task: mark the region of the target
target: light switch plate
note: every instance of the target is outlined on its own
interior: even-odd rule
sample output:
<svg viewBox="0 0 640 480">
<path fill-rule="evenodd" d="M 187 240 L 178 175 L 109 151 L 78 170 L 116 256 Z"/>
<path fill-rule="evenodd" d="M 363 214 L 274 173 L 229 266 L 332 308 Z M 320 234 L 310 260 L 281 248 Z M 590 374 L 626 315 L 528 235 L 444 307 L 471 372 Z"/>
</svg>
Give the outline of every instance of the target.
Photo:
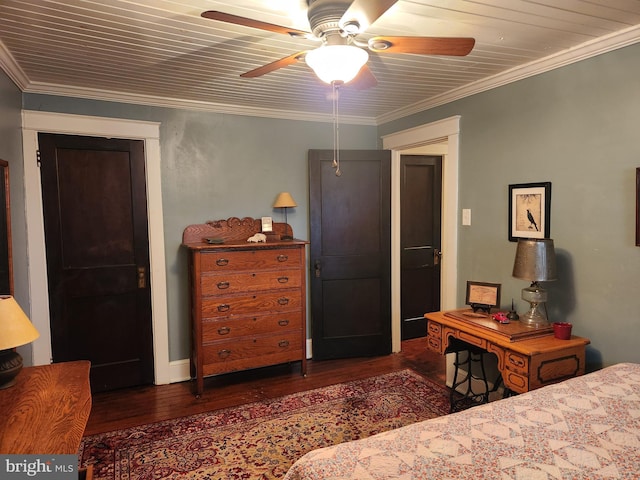
<svg viewBox="0 0 640 480">
<path fill-rule="evenodd" d="M 465 226 L 470 226 L 471 224 L 471 209 L 463 209 L 462 212 L 462 225 Z"/>
</svg>

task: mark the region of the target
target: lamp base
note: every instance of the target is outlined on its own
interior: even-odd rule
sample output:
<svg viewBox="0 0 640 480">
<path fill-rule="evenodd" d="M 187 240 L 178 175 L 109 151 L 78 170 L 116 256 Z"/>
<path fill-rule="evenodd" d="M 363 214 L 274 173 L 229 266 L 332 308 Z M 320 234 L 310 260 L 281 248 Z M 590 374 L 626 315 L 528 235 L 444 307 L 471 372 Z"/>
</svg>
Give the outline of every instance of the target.
<svg viewBox="0 0 640 480">
<path fill-rule="evenodd" d="M 547 292 L 539 286 L 537 282 L 533 282 L 532 285 L 522 290 L 522 299 L 530 303 L 530 310 L 520 316 L 520 322 L 529 327 L 536 328 L 545 327 L 549 325 L 547 317 L 540 307 L 544 305 L 547 299 Z"/>
<path fill-rule="evenodd" d="M 23 366 L 23 361 L 21 356 L 15 350 L 10 349 L 0 351 L 0 390 L 8 388 L 12 386 L 16 383 L 16 377 L 22 368 Z"/>
<path fill-rule="evenodd" d="M 547 327 L 549 323 L 546 317 L 538 309 L 539 305 L 535 304 L 531 304 L 531 309 L 525 313 L 520 316 L 520 322 L 528 327 L 536 328 Z"/>
</svg>

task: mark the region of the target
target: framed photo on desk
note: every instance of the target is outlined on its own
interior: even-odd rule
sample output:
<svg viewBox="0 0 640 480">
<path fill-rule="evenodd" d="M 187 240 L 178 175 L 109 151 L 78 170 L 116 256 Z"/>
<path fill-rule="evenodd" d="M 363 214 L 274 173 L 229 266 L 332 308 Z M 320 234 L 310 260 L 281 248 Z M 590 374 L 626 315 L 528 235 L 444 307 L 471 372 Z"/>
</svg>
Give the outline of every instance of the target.
<svg viewBox="0 0 640 480">
<path fill-rule="evenodd" d="M 491 308 L 495 307 L 499 307 L 500 301 L 501 284 L 481 282 L 467 281 L 466 298 L 466 304 L 471 306 L 474 311 L 479 310 L 483 310 L 489 313 Z"/>
</svg>

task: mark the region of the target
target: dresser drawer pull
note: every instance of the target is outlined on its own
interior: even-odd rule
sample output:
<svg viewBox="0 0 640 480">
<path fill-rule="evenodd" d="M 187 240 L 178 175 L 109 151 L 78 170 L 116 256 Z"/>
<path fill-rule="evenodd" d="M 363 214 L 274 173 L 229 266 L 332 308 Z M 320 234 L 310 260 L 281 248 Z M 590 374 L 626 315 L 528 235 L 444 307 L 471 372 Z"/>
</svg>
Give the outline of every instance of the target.
<svg viewBox="0 0 640 480">
<path fill-rule="evenodd" d="M 227 327 L 225 326 L 218 329 L 219 336 L 220 335 L 225 335 L 229 334 L 231 330 L 230 327 Z"/>
<path fill-rule="evenodd" d="M 286 262 L 288 260 L 288 256 L 282 254 L 277 256 L 277 261 L 280 262 Z"/>
<path fill-rule="evenodd" d="M 277 279 L 279 283 L 284 284 L 284 283 L 288 283 L 289 278 L 285 276 L 281 277 L 280 277 Z"/>
<path fill-rule="evenodd" d="M 230 285 L 231 284 L 227 281 L 222 281 L 217 284 L 217 288 L 222 290 L 223 289 L 228 289 Z"/>
<path fill-rule="evenodd" d="M 278 325 L 283 326 L 283 327 L 288 325 L 289 324 L 289 320 L 287 319 L 281 319 L 278 321 Z"/>
<path fill-rule="evenodd" d="M 219 357 L 223 359 L 228 358 L 231 353 L 231 351 L 227 349 L 225 349 L 218 352 Z"/>
<path fill-rule="evenodd" d="M 284 348 L 289 346 L 289 341 L 287 340 L 281 340 L 278 344 L 279 347 Z"/>
<path fill-rule="evenodd" d="M 285 297 L 282 297 L 278 299 L 278 304 L 283 305 L 287 305 L 289 302 L 289 298 Z"/>
<path fill-rule="evenodd" d="M 216 265 L 220 266 L 224 266 L 228 265 L 229 261 L 229 260 L 224 258 L 220 258 L 216 260 Z"/>
<path fill-rule="evenodd" d="M 217 309 L 220 312 L 225 312 L 229 310 L 231 308 L 229 304 L 222 304 L 218 306 Z"/>
</svg>

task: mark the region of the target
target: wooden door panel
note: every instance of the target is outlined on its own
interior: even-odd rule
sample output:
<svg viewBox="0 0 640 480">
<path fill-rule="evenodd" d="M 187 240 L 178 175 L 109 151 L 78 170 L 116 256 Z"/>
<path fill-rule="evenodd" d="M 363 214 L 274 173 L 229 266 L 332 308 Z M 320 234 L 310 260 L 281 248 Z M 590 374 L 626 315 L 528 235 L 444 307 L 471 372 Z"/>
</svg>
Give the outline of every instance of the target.
<svg viewBox="0 0 640 480">
<path fill-rule="evenodd" d="M 63 226 L 61 230 L 62 250 L 64 268 L 84 268 L 118 264 L 135 264 L 133 217 L 130 215 L 132 194 L 129 152 L 108 152 L 93 150 L 82 150 L 66 149 L 58 164 L 59 212 L 61 222 Z"/>
<path fill-rule="evenodd" d="M 144 146 L 142 141 L 45 134 L 39 134 L 42 186 L 51 325 L 53 361 L 91 360 L 91 386 L 94 392 L 144 384 L 153 383 L 153 349 L 150 287 L 148 279 L 149 265 Z"/>
<path fill-rule="evenodd" d="M 332 166 L 333 152 L 313 150 L 309 153 L 310 175 L 311 244 L 311 295 L 313 359 L 323 359 L 386 354 L 391 352 L 390 249 L 390 151 L 341 151 L 341 176 L 337 177 Z"/>
</svg>

